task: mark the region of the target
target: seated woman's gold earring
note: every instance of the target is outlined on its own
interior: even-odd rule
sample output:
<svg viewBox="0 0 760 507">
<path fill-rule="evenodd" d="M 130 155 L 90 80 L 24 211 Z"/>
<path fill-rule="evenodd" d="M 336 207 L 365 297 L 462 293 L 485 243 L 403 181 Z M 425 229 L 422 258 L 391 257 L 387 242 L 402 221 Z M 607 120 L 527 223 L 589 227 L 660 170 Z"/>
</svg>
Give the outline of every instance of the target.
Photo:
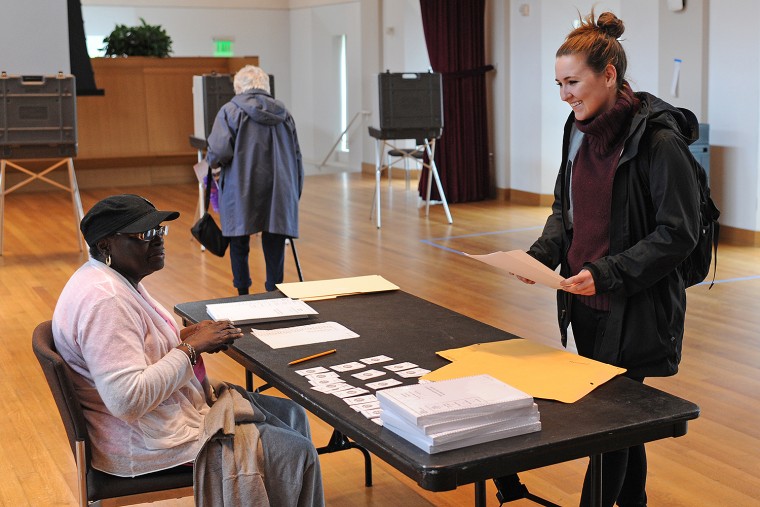
<svg viewBox="0 0 760 507">
<path fill-rule="evenodd" d="M 105 262 L 106 265 L 110 267 L 112 262 L 110 254 L 109 253 L 106 257 Z"/>
</svg>

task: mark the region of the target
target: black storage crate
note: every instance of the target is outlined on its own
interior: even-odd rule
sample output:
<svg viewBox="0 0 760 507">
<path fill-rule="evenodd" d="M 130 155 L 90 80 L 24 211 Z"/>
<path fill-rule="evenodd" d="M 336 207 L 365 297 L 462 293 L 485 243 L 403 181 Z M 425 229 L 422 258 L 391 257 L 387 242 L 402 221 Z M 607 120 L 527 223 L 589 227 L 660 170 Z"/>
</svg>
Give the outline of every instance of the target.
<svg viewBox="0 0 760 507">
<path fill-rule="evenodd" d="M 694 143 L 689 146 L 691 152 L 697 160 L 705 169 L 709 179 L 710 169 L 710 156 L 709 133 L 709 124 L 701 123 L 699 125 L 699 138 Z"/>
<path fill-rule="evenodd" d="M 202 121 L 204 130 L 202 131 L 196 126 L 195 136 L 204 139 L 210 135 L 216 116 L 222 106 L 228 102 L 234 97 L 235 93 L 233 84 L 234 74 L 222 74 L 212 73 L 194 77 L 194 106 L 195 114 L 201 114 L 201 118 L 197 118 L 196 121 Z M 270 93 L 274 98 L 274 76 L 269 74 Z M 196 87 L 200 87 L 197 91 Z"/>
<path fill-rule="evenodd" d="M 71 75 L 28 76 L 8 75 L 3 73 L 0 78 L 0 158 L 7 159 L 40 158 L 62 158 L 76 156 L 77 150 L 76 92 L 75 77 Z"/>
<path fill-rule="evenodd" d="M 205 139 L 211 133 L 211 129 L 214 125 L 214 119 L 221 108 L 235 96 L 235 90 L 232 85 L 232 76 L 228 74 L 204 74 L 193 81 L 193 94 L 195 103 L 196 115 L 200 113 L 202 118 L 196 119 L 202 121 L 203 130 L 199 130 L 199 125 L 196 125 L 195 131 L 195 135 Z M 196 91 L 196 85 L 201 87 Z"/>
<path fill-rule="evenodd" d="M 443 125 L 442 85 L 440 73 L 393 73 L 387 72 L 378 75 L 379 97 L 380 128 L 384 130 L 420 130 L 427 133 L 423 137 L 430 138 L 440 137 Z"/>
</svg>

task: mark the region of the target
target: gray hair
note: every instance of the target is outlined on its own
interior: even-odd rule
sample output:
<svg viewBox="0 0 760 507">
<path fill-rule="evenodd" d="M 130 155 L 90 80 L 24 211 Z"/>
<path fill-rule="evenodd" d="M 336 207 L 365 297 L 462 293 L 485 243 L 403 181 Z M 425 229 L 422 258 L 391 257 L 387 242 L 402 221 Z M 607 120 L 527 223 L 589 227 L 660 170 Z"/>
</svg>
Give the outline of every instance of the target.
<svg viewBox="0 0 760 507">
<path fill-rule="evenodd" d="M 257 66 L 250 65 L 246 65 L 235 74 L 233 85 L 235 93 L 238 94 L 254 89 L 262 89 L 270 94 L 269 75 Z"/>
</svg>

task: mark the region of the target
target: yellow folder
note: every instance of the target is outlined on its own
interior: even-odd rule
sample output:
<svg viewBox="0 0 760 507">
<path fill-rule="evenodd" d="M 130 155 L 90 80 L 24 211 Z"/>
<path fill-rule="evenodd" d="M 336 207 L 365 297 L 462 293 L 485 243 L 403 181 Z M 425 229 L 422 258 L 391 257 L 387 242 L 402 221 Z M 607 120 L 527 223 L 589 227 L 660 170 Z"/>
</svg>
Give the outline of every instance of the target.
<svg viewBox="0 0 760 507">
<path fill-rule="evenodd" d="M 562 350 L 550 347 L 526 339 L 514 339 L 496 342 L 477 344 L 465 347 L 436 352 L 441 356 L 453 362 L 424 376 L 421 379 L 436 381 L 481 374 L 488 374 L 504 382 L 537 398 L 551 399 L 567 403 L 575 402 L 599 386 L 617 375 L 624 373 L 624 369 L 590 359 Z"/>
</svg>

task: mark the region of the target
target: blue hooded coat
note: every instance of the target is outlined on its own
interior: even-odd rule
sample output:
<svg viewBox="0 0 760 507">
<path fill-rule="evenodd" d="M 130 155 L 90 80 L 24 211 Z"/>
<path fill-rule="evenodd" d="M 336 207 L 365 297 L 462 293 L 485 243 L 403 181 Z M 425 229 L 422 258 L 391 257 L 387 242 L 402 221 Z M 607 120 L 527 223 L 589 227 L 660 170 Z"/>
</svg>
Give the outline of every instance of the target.
<svg viewBox="0 0 760 507">
<path fill-rule="evenodd" d="M 279 234 L 294 238 L 298 237 L 298 205 L 303 186 L 304 174 L 300 149 L 294 120 L 281 101 L 276 100 L 263 90 L 255 89 L 236 95 L 220 109 L 208 139 L 207 161 L 211 167 L 222 167 L 219 182 L 219 210 L 223 236 L 241 236 L 264 232 Z"/>
</svg>

